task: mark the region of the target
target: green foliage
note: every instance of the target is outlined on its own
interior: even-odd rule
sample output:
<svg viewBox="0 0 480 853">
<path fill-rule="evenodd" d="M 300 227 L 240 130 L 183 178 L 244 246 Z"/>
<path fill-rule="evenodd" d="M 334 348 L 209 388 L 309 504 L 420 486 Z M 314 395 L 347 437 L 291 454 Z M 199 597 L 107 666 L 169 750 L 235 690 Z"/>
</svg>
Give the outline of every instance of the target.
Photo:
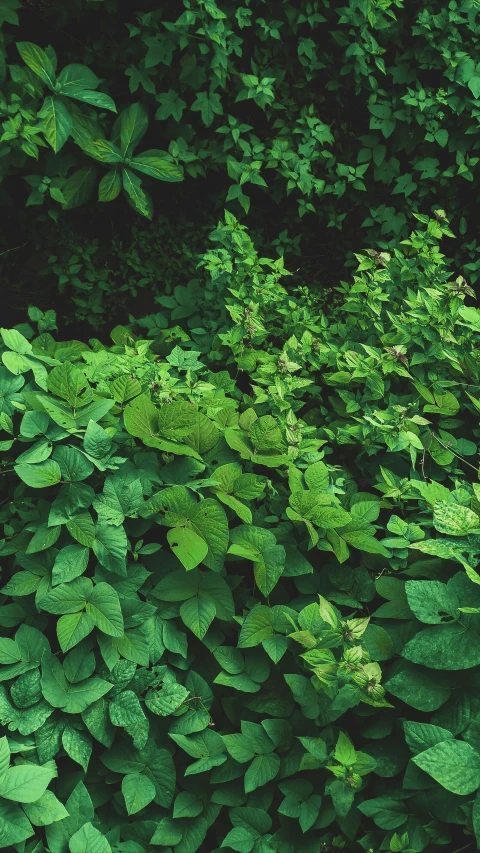
<svg viewBox="0 0 480 853">
<path fill-rule="evenodd" d="M 475 202 L 480 76 L 477 66 L 478 2 L 453 0 L 444 9 L 420 0 L 352 0 L 348 3 L 190 0 L 139 11 L 113 0 L 55 5 L 0 0 L 0 167 L 6 226 L 1 255 L 29 320 L 0 330 L 0 786 L 0 847 L 20 853 L 189 853 L 305 853 L 466 850 L 480 845 L 480 487 L 478 480 L 480 388 L 480 312 L 475 303 L 480 261 L 470 208 Z M 46 298 L 31 299 L 24 274 L 62 299 L 59 318 Z M 63 334 L 72 321 L 84 321 L 100 335 L 89 339 L 77 325 L 73 340 Z"/>
<path fill-rule="evenodd" d="M 56 154 L 66 145 L 73 152 L 70 169 L 92 169 L 91 159 L 83 162 L 77 146 L 89 157 L 113 167 L 100 181 L 99 201 L 112 201 L 123 188 L 129 202 L 144 216 L 151 216 L 150 202 L 132 168 L 162 180 L 180 180 L 183 168 L 192 180 L 223 170 L 227 200 L 248 213 L 252 200 L 263 188 L 278 203 L 292 194 L 300 217 L 321 213 L 327 226 L 341 228 L 347 214 L 334 205 L 339 198 L 345 211 L 368 201 L 367 219 L 384 235 L 397 235 L 405 229 L 405 205 L 417 211 L 419 202 L 433 202 L 439 186 L 460 213 L 462 206 L 455 188 L 474 180 L 478 163 L 474 143 L 480 85 L 475 50 L 478 28 L 476 3 L 464 0 L 437 11 L 432 3 L 415 2 L 405 16 L 402 0 L 386 0 L 380 3 L 352 2 L 344 6 L 327 2 L 278 4 L 249 2 L 242 8 L 225 0 L 195 3 L 185 0 L 182 10 L 164 4 L 149 11 L 126 12 L 115 0 L 95 5 L 96 39 L 85 50 L 95 69 L 79 63 L 78 47 L 60 45 L 67 62 L 58 71 L 56 50 L 26 41 L 16 42 L 22 65 L 10 50 L 16 27 L 26 22 L 27 12 L 16 13 L 14 4 L 3 17 L 7 29 L 3 141 L 11 145 L 4 167 L 20 172 L 49 145 Z M 93 175 L 81 186 L 77 170 L 61 176 L 53 200 L 67 209 L 85 201 L 97 183 Z M 133 147 L 147 131 L 148 120 L 143 104 L 167 142 L 168 152 L 152 151 L 132 157 Z M 87 5 L 74 2 L 67 8 L 46 13 L 58 27 L 78 25 L 84 15 L 93 16 Z M 114 125 L 111 143 L 104 138 L 118 99 L 106 93 L 120 93 L 122 120 Z M 359 127 L 351 128 L 349 111 L 359 97 L 365 110 Z M 109 28 L 113 14 L 124 28 L 112 41 Z"/>
<path fill-rule="evenodd" d="M 480 96 L 480 74 L 477 67 L 478 5 L 474 0 L 454 0 L 442 10 L 425 0 L 412 0 L 407 9 L 402 0 L 356 0 L 344 5 L 323 0 L 279 3 L 251 0 L 243 6 L 224 0 L 186 0 L 178 7 L 163 3 L 140 11 L 111 0 L 85 3 L 75 0 L 61 7 L 32 0 L 22 8 L 13 0 L 4 0 L 1 13 L 0 82 L 2 203 L 14 211 L 12 228 L 4 238 L 6 253 L 22 244 L 13 236 L 22 230 L 33 265 L 40 246 L 46 261 L 66 242 L 74 208 L 84 209 L 79 246 L 57 264 L 60 288 L 73 287 L 74 308 L 97 325 L 106 299 L 126 286 L 131 295 L 136 295 L 125 280 L 114 284 L 98 253 L 91 268 L 79 254 L 91 257 L 99 230 L 105 237 L 103 249 L 110 248 L 109 217 L 114 221 L 112 238 L 134 243 L 136 238 L 119 234 L 127 203 L 142 217 L 152 218 L 153 210 L 182 216 L 195 210 L 196 227 L 212 227 L 212 216 L 224 207 L 260 231 L 263 256 L 272 243 L 319 293 L 331 287 L 331 277 L 364 245 L 390 252 L 408 233 L 412 214 L 445 208 L 462 239 L 456 260 L 476 282 L 479 275 L 478 242 L 472 215 L 479 164 L 475 142 Z M 140 273 L 134 289 L 146 285 Z"/>
<path fill-rule="evenodd" d="M 453 237 L 447 222 L 418 215 L 418 228 L 393 254 L 358 254 L 354 281 L 340 285 L 336 305 L 324 314 L 307 288 L 283 286 L 284 260 L 260 259 L 245 227 L 227 212 L 203 258 L 204 305 L 224 300 L 203 331 L 183 317 L 181 347 L 167 324 L 144 339 L 137 323 L 113 329 L 111 343 L 56 340 L 44 326 L 55 327 L 55 317 L 30 309 L 31 324 L 2 331 L 0 394 L 2 521 L 0 719 L 6 731 L 2 846 L 42 841 L 47 851 L 168 849 L 180 853 L 203 849 L 308 853 L 321 849 L 430 851 L 459 844 L 459 827 L 479 838 L 480 742 L 478 737 L 480 648 L 480 491 L 472 459 L 477 455 L 480 311 L 464 304 L 471 292 L 461 277 L 453 278 L 438 240 Z"/>
</svg>

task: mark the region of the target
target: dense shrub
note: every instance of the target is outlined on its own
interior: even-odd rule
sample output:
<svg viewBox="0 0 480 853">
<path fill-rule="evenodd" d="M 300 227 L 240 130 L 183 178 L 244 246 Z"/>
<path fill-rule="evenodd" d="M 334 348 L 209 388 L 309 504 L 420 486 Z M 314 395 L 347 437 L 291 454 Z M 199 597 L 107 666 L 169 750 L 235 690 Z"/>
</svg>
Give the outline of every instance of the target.
<svg viewBox="0 0 480 853">
<path fill-rule="evenodd" d="M 178 7 L 170 2 L 136 8 L 117 0 L 75 0 L 63 5 L 35 0 L 3 0 L 0 10 L 2 33 L 0 172 L 3 179 L 1 201 L 10 209 L 3 238 L 4 259 L 13 262 L 8 278 L 39 297 L 46 286 L 51 308 L 58 282 L 66 298 L 61 318 L 73 310 L 90 321 L 109 314 L 121 271 L 111 268 L 111 247 L 121 242 L 127 255 L 138 246 L 138 219 L 156 212 L 174 217 L 173 243 L 194 246 L 202 227 L 210 228 L 224 207 L 259 231 L 261 252 L 269 257 L 272 242 L 288 256 L 290 269 L 300 269 L 303 283 L 320 291 L 337 281 L 345 261 L 366 246 L 390 251 L 409 233 L 412 212 L 430 214 L 433 206 L 446 210 L 461 237 L 455 262 L 475 280 L 480 272 L 474 206 L 479 165 L 477 132 L 480 103 L 480 74 L 477 68 L 478 10 L 476 0 L 454 0 L 441 8 L 424 0 L 352 0 L 344 5 L 323 0 L 298 0 L 282 3 L 250 0 L 243 6 L 223 0 L 186 0 Z M 149 273 L 138 269 L 134 285 L 141 290 Z M 181 226 L 184 218 L 195 221 L 196 236 Z M 115 322 L 127 320 L 121 297 Z M 165 259 L 157 251 L 156 266 L 165 267 Z M 50 271 L 38 283 L 38 271 Z M 129 272 L 121 284 L 129 288 Z"/>
<path fill-rule="evenodd" d="M 323 0 L 186 1 L 138 8 L 117 0 L 74 0 L 62 6 L 40 0 L 0 0 L 0 203 L 5 214 L 0 250 L 7 301 L 0 337 L 0 805 L 0 847 L 24 853 L 218 853 L 362 853 L 468 853 L 480 847 L 480 493 L 478 474 L 480 391 L 480 311 L 475 305 L 479 264 L 475 216 L 480 85 L 477 0 L 452 0 L 444 9 L 423 0 L 352 0 L 345 6 Z"/>
<path fill-rule="evenodd" d="M 113 329 L 111 345 L 53 338 L 54 318 L 31 308 L 29 325 L 1 332 L 2 546 L 0 718 L 8 734 L 1 742 L 0 814 L 2 847 L 59 853 L 91 850 L 141 853 L 156 847 L 178 853 L 222 849 L 260 853 L 315 853 L 319 850 L 449 851 L 479 837 L 480 741 L 478 736 L 480 651 L 480 495 L 477 466 L 480 311 L 464 306 L 469 287 L 451 271 L 437 243 L 452 234 L 446 220 L 424 218 L 396 254 L 359 255 L 354 282 L 344 284 L 327 319 L 306 289 L 282 287 L 282 262 L 259 258 L 247 233 L 229 213 L 213 235 L 220 246 L 204 255 L 213 294 L 230 284 L 222 330 L 174 346 L 158 325 L 147 339 L 135 333 L 135 325 Z"/>
</svg>

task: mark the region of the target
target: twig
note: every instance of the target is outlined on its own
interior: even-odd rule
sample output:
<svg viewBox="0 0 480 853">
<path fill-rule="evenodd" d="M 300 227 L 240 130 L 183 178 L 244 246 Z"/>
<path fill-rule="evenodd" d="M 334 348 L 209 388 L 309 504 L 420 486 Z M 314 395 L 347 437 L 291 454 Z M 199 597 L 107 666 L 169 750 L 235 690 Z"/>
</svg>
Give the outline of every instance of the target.
<svg viewBox="0 0 480 853">
<path fill-rule="evenodd" d="M 16 247 L 13 247 L 4 251 L 0 253 L 0 257 L 9 252 L 14 251 L 27 245 L 29 241 L 24 242 L 26 243 L 20 245 Z"/>
</svg>

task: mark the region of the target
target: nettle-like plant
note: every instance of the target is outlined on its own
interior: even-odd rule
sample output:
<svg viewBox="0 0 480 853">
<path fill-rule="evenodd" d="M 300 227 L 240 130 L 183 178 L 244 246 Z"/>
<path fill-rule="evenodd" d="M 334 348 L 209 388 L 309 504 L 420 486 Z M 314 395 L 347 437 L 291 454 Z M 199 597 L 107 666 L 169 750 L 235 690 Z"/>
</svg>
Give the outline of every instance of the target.
<svg viewBox="0 0 480 853">
<path fill-rule="evenodd" d="M 129 840 L 140 851 L 151 843 L 185 852 L 205 844 L 270 849 L 291 844 L 299 828 L 316 839 L 332 837 L 324 829 L 349 811 L 375 765 L 334 723 L 346 707 L 390 708 L 381 687 L 376 635 L 365 616 L 344 619 L 322 594 L 297 590 L 299 579 L 313 577 L 315 560 L 307 559 L 308 541 L 327 544 L 329 532 L 357 527 L 362 495 L 352 494 L 342 506 L 337 472 L 324 464 L 322 444 L 311 428 L 303 442 L 291 442 L 284 423 L 244 405 L 228 372 L 210 373 L 195 353 L 175 347 L 165 360 L 154 357 L 150 345 L 117 328 L 112 347 L 55 341 L 47 331 L 29 340 L 17 330 L 2 330 L 2 485 L 4 490 L 0 621 L 2 625 L 0 716 L 12 748 L 45 782 L 38 799 L 59 766 L 60 782 L 48 800 L 17 819 L 0 803 L 3 847 L 17 846 L 44 829 L 48 850 L 127 849 Z M 365 543 L 369 550 L 384 551 L 368 523 Z M 287 780 L 303 768 L 307 778 L 292 794 Z M 325 805 L 308 779 L 313 772 L 325 789 Z M 362 599 L 370 599 L 374 589 L 364 569 Z M 93 749 L 100 750 L 100 761 L 91 762 Z M 279 823 L 272 802 L 281 803 Z"/>
<path fill-rule="evenodd" d="M 213 235 L 218 247 L 206 253 L 202 266 L 213 276 L 205 304 L 228 287 L 224 310 L 205 332 L 184 326 L 182 347 L 168 342 L 168 325 L 147 339 L 136 336 L 134 326 L 114 328 L 111 345 L 54 340 L 55 317 L 30 308 L 31 324 L 2 331 L 0 382 L 2 541 L 0 712 L 9 748 L 45 785 L 31 805 L 0 805 L 4 846 L 31 850 L 40 841 L 50 853 L 97 848 L 140 853 L 156 846 L 178 853 L 222 849 L 260 853 L 308 853 L 334 849 L 428 853 L 479 837 L 480 743 L 478 739 L 480 643 L 479 555 L 480 507 L 476 479 L 479 310 L 464 304 L 473 292 L 461 277 L 453 275 L 437 241 L 453 235 L 442 215 L 423 218 L 400 252 L 362 254 L 353 284 L 342 284 L 337 303 L 327 318 L 304 288 L 282 288 L 283 262 L 259 258 L 246 230 L 229 214 Z"/>
<path fill-rule="evenodd" d="M 85 4 L 75 0 L 63 7 L 35 6 L 35 0 L 23 8 L 14 0 L 4 0 L 0 14 L 2 65 L 1 71 L 2 175 L 53 183 L 54 194 L 44 194 L 50 216 L 95 199 L 91 152 L 79 152 L 76 137 L 84 120 L 99 122 L 103 136 L 109 132 L 110 112 L 142 103 L 151 119 L 149 136 L 161 140 L 162 158 L 185 170 L 188 184 L 207 177 L 209 187 L 215 181 L 215 203 L 221 207 L 227 202 L 237 216 L 251 213 L 263 225 L 265 203 L 284 225 L 315 247 L 320 227 L 343 230 L 350 224 L 356 240 L 360 224 L 367 229 L 367 241 L 388 243 L 408 234 L 407 213 L 435 205 L 438 196 L 467 230 L 479 160 L 475 146 L 480 90 L 480 73 L 477 62 L 478 4 L 473 0 L 455 0 L 441 11 L 425 0 L 413 0 L 406 15 L 403 0 L 338 4 L 317 0 L 281 4 L 249 0 L 243 7 L 228 0 L 184 0 L 182 9 L 164 3 L 138 12 L 121 7 L 117 0 Z M 151 209 L 126 163 L 121 180 L 117 169 L 103 182 L 99 201 L 112 201 L 121 184 L 138 213 L 149 217 Z M 150 161 L 147 175 L 160 178 L 157 166 Z M 22 34 L 32 32 L 34 22 L 36 41 L 26 41 Z M 120 23 L 112 32 L 112 18 Z"/>
</svg>

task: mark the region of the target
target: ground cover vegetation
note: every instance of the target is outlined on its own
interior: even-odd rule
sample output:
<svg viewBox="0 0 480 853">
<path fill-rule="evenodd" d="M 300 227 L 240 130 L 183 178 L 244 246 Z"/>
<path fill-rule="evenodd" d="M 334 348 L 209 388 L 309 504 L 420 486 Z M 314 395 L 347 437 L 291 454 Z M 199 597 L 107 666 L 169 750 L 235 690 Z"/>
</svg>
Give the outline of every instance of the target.
<svg viewBox="0 0 480 853">
<path fill-rule="evenodd" d="M 351 0 L 345 5 L 325 0 L 244 0 L 183 0 L 183 4 L 126 4 L 121 0 L 1 1 L 0 125 L 2 308 L 0 356 L 0 847 L 22 853 L 334 853 L 455 853 L 480 847 L 480 486 L 478 472 L 480 393 L 480 311 L 476 306 L 480 264 L 476 217 L 480 110 L 479 3 L 460 0 L 441 5 L 418 0 Z"/>
</svg>

